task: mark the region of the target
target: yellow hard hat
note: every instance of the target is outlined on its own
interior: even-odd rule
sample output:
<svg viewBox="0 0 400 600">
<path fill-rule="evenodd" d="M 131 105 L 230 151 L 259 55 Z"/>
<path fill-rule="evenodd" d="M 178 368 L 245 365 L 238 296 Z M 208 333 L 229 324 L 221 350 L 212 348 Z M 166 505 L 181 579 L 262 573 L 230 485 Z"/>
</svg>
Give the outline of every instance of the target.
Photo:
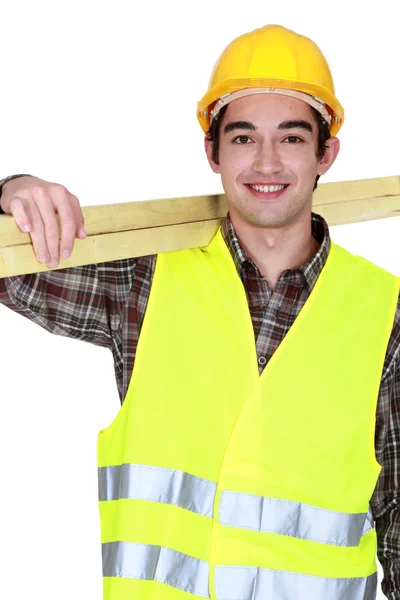
<svg viewBox="0 0 400 600">
<path fill-rule="evenodd" d="M 300 97 L 329 118 L 331 136 L 336 135 L 344 122 L 344 110 L 335 95 L 331 72 L 324 56 L 316 44 L 308 38 L 279 25 L 269 25 L 242 35 L 231 42 L 220 56 L 213 70 L 207 92 L 197 104 L 197 117 L 204 132 L 208 131 L 213 114 L 221 109 L 215 104 L 220 100 L 220 105 L 226 104 L 240 90 L 248 90 L 246 94 L 264 91 Z"/>
</svg>

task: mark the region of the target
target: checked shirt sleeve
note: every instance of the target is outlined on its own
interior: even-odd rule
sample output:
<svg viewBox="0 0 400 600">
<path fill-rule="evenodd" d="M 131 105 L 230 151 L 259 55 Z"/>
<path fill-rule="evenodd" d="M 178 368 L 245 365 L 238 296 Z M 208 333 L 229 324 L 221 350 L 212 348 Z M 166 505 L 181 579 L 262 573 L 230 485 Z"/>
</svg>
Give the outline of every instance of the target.
<svg viewBox="0 0 400 600">
<path fill-rule="evenodd" d="M 400 299 L 388 348 L 387 357 L 381 384 L 377 415 L 375 446 L 377 461 L 382 467 L 372 499 L 371 504 L 374 516 L 378 543 L 377 554 L 382 567 L 384 576 L 381 585 L 383 594 L 390 600 L 400 600 Z"/>
<path fill-rule="evenodd" d="M 113 349 L 113 322 L 118 319 L 132 284 L 135 265 L 134 259 L 51 271 L 36 274 L 0 279 L 0 303 L 36 323 L 51 333 L 73 338 Z"/>
</svg>

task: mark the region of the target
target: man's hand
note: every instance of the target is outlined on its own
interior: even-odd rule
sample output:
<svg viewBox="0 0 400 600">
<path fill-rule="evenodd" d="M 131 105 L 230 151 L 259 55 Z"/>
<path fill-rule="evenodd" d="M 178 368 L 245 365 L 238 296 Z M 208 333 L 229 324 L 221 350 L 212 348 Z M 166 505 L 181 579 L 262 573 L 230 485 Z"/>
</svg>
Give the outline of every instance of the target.
<svg viewBox="0 0 400 600">
<path fill-rule="evenodd" d="M 79 200 L 62 185 L 45 181 L 34 177 L 21 177 L 4 183 L 0 204 L 4 212 L 13 216 L 18 226 L 22 231 L 30 233 L 35 253 L 39 262 L 46 263 L 48 267 L 53 268 L 58 265 L 60 256 L 64 258 L 69 257 L 72 251 L 75 238 L 83 239 L 87 236 L 84 227 L 84 219 L 80 205 Z M 56 218 L 56 212 L 59 216 L 61 228 L 61 241 L 58 224 Z"/>
</svg>

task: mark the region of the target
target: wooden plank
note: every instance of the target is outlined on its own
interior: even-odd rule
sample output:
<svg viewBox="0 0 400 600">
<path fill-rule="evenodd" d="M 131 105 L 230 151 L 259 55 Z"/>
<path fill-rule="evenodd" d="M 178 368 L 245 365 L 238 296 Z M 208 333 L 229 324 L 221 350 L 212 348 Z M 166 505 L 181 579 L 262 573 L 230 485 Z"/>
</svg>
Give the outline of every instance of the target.
<svg viewBox="0 0 400 600">
<path fill-rule="evenodd" d="M 110 261 L 193 247 L 205 246 L 210 242 L 227 211 L 227 203 L 225 195 L 210 195 L 88 207 L 84 207 L 85 225 L 88 236 L 85 240 L 76 240 L 72 257 L 60 260 L 58 269 Z M 313 197 L 313 209 L 324 217 L 330 225 L 335 225 L 400 216 L 400 176 L 365 180 L 329 183 L 319 186 Z M 50 270 L 36 260 L 29 235 L 20 231 L 11 217 L 3 216 L 0 220 L 0 277 L 4 277 Z"/>
<path fill-rule="evenodd" d="M 350 200 L 343 202 L 332 203 L 320 205 L 315 212 L 323 216 L 330 226 L 369 221 L 400 216 L 400 194 L 392 196 L 381 196 L 356 200 Z"/>
<path fill-rule="evenodd" d="M 323 184 L 319 184 L 313 196 L 313 206 L 317 207 L 321 205 L 362 199 L 367 198 L 400 195 L 400 176 L 390 176 L 377 178 L 358 180 L 353 180 Z"/>
<path fill-rule="evenodd" d="M 225 195 L 209 195 L 203 196 L 188 197 L 126 203 L 91 206 L 82 208 L 85 220 L 85 230 L 89 236 L 148 228 L 152 228 L 183 223 L 201 221 L 225 217 L 228 207 Z M 0 247 L 30 243 L 30 235 L 21 231 L 10 216 L 9 219 L 0 219 Z"/>
<path fill-rule="evenodd" d="M 156 253 L 203 246 L 207 245 L 214 235 L 223 219 L 211 220 L 152 228 L 148 228 L 91 236 L 83 240 L 76 239 L 73 254 L 67 259 L 61 259 L 60 264 L 56 269 L 84 265 L 149 255 Z M 29 273 L 46 271 L 50 270 L 46 265 L 37 261 L 31 246 L 27 244 L 0 249 L 0 277 Z"/>
</svg>

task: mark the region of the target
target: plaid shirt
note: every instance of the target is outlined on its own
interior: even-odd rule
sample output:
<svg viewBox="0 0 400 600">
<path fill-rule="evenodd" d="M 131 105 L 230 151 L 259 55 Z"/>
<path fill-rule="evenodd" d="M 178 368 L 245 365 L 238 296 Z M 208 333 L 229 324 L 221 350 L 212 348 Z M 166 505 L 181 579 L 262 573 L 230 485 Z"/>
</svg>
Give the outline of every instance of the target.
<svg viewBox="0 0 400 600">
<path fill-rule="evenodd" d="M 35 322 L 52 333 L 74 338 L 109 348 L 113 353 L 116 379 L 121 402 L 124 398 L 131 378 L 139 336 L 148 301 L 157 255 L 143 257 L 10 278 L 0 279 L 0 301 L 6 306 Z M 384 572 L 382 591 L 391 600 L 400 600 L 400 490 L 399 486 L 400 476 L 400 299 L 386 355 L 377 406 L 375 443 L 376 457 L 382 468 L 371 502 L 378 539 L 378 557 Z M 222 233 L 245 289 L 253 325 L 260 374 L 287 333 L 309 296 L 326 262 L 331 244 L 328 226 L 322 217 L 312 213 L 312 234 L 321 245 L 316 255 L 303 266 L 283 272 L 273 293 L 253 261 L 246 256 L 236 235 L 228 215 L 222 226 Z"/>
</svg>

